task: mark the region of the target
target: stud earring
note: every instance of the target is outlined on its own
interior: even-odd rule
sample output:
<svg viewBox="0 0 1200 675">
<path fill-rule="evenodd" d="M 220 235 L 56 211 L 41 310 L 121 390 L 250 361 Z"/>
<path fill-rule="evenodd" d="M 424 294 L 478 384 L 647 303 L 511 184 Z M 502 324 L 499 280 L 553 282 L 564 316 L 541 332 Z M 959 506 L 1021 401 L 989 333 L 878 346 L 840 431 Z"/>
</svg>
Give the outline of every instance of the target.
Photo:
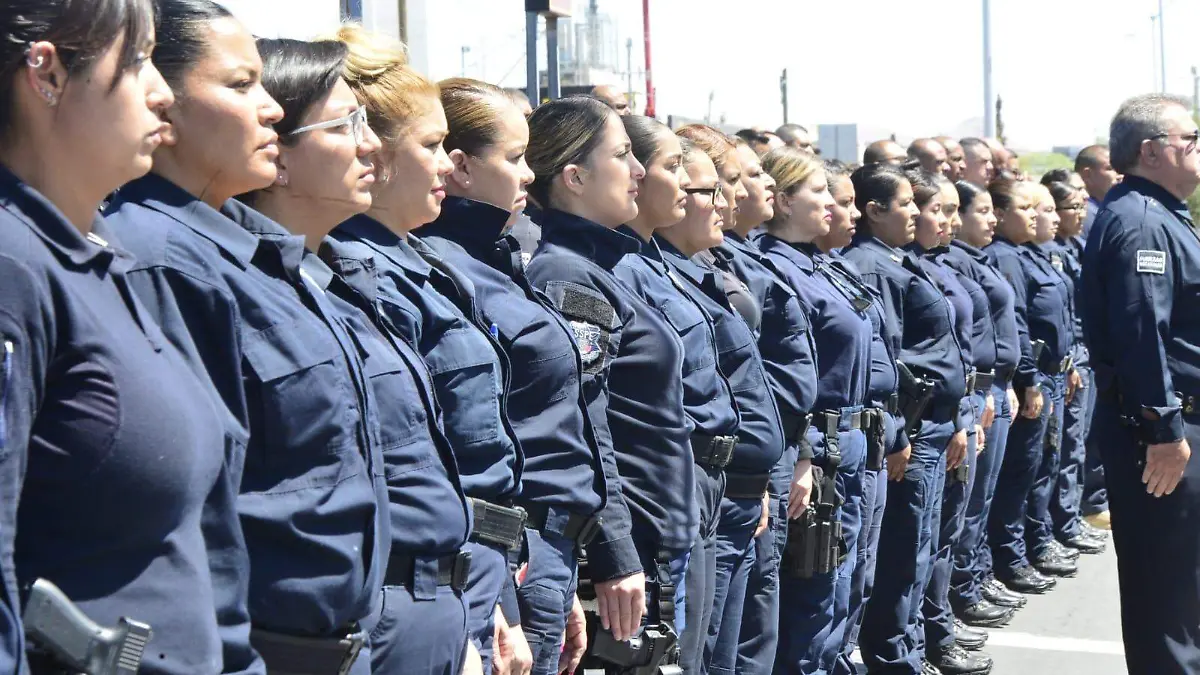
<svg viewBox="0 0 1200 675">
<path fill-rule="evenodd" d="M 280 171 L 276 177 L 275 184 L 280 187 L 288 187 L 288 178 L 286 173 Z"/>
<path fill-rule="evenodd" d="M 57 104 L 57 99 L 55 94 L 51 91 L 45 88 L 39 88 L 39 91 L 46 100 L 47 105 L 50 107 L 55 107 Z"/>
</svg>

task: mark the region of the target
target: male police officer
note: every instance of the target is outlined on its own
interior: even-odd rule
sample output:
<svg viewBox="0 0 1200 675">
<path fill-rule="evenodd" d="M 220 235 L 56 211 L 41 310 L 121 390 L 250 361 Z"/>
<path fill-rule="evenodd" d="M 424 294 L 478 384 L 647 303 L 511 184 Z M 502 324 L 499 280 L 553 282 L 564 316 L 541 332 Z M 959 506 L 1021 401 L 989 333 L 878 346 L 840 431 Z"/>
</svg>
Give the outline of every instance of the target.
<svg viewBox="0 0 1200 675">
<path fill-rule="evenodd" d="M 1154 94 L 1132 98 L 1123 104 L 1110 124 L 1111 165 L 1127 178 L 1108 193 L 1084 252 L 1082 294 L 1085 334 L 1096 373 L 1098 398 L 1094 432 L 1107 440 L 1102 449 L 1109 491 L 1115 547 L 1118 558 L 1126 659 L 1130 672 L 1175 675 L 1200 673 L 1200 459 L 1191 460 L 1190 442 L 1200 442 L 1200 322 L 1197 318 L 1196 295 L 1200 290 L 1200 241 L 1184 201 L 1200 184 L 1197 125 L 1189 114 L 1186 99 Z"/>
</svg>

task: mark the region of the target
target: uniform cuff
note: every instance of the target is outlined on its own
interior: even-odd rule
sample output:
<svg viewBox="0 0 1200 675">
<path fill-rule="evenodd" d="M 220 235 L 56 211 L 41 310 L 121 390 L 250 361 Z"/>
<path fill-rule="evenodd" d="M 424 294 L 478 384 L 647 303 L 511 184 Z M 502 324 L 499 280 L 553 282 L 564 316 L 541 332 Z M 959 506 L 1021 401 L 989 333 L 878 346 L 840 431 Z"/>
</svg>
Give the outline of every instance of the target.
<svg viewBox="0 0 1200 675">
<path fill-rule="evenodd" d="M 1151 444 L 1155 444 L 1176 442 L 1185 438 L 1181 407 L 1162 408 L 1143 407 L 1143 410 L 1152 412 L 1159 418 L 1155 420 L 1142 419 L 1141 427 L 1146 436 L 1145 441 Z"/>
<path fill-rule="evenodd" d="M 593 582 L 607 581 L 628 576 L 643 571 L 641 560 L 631 534 L 606 541 L 593 541 L 587 548 L 589 572 Z"/>
<path fill-rule="evenodd" d="M 812 460 L 814 457 L 814 450 L 811 444 L 806 437 L 797 444 L 798 452 L 797 457 L 797 461 L 804 460 Z"/>
<path fill-rule="evenodd" d="M 499 606 L 507 624 L 510 626 L 515 626 L 520 624 L 520 612 L 517 598 L 515 581 L 512 574 L 508 574 L 499 598 Z"/>
</svg>

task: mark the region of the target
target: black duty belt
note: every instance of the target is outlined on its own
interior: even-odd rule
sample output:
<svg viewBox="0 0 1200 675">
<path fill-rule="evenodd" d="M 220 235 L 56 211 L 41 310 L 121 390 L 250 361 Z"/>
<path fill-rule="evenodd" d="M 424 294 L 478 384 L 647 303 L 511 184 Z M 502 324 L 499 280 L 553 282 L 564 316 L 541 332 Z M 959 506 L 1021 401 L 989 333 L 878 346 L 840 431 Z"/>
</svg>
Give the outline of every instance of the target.
<svg viewBox="0 0 1200 675">
<path fill-rule="evenodd" d="M 761 499 L 770 483 L 771 473 L 755 474 L 747 474 L 726 472 L 725 497 L 732 499 Z"/>
<path fill-rule="evenodd" d="M 585 547 L 593 540 L 599 530 L 602 520 L 599 516 L 584 516 L 572 513 L 568 516 L 560 534 L 556 532 L 547 532 L 547 525 L 550 518 L 550 507 L 540 504 L 524 504 L 523 507 L 527 514 L 525 526 L 545 534 L 550 534 L 574 541 L 578 547 Z"/>
<path fill-rule="evenodd" d="M 843 416 L 841 412 L 836 410 L 813 412 L 813 424 L 822 434 L 829 435 L 835 435 L 840 430 L 841 420 Z M 860 411 L 848 415 L 848 430 L 858 430 L 863 428 L 862 422 L 864 414 Z"/>
<path fill-rule="evenodd" d="M 473 527 L 471 540 L 477 543 L 490 544 L 512 551 L 520 548 L 527 516 L 524 509 L 507 507 L 477 499 L 470 498 L 473 512 Z"/>
<path fill-rule="evenodd" d="M 466 550 L 437 558 L 437 585 L 450 587 L 458 591 L 465 590 L 471 566 L 471 554 Z M 389 559 L 384 581 L 385 585 L 413 587 L 417 559 L 408 554 L 394 554 Z"/>
<path fill-rule="evenodd" d="M 894 416 L 900 414 L 900 397 L 898 393 L 893 393 L 884 400 L 882 406 L 883 411 Z"/>
<path fill-rule="evenodd" d="M 974 381 L 972 390 L 987 393 L 992 387 L 996 380 L 996 377 L 992 371 L 977 371 L 974 375 Z"/>
<path fill-rule="evenodd" d="M 262 657 L 272 675 L 345 675 L 349 673 L 364 645 L 364 636 L 357 631 L 347 631 L 346 638 L 325 638 L 303 637 L 281 634 L 252 627 L 250 634 L 251 644 Z"/>
<path fill-rule="evenodd" d="M 724 469 L 731 461 L 735 447 L 738 441 L 737 436 L 712 436 L 696 433 L 691 435 L 691 444 L 695 463 L 708 468 L 717 469 Z"/>
</svg>

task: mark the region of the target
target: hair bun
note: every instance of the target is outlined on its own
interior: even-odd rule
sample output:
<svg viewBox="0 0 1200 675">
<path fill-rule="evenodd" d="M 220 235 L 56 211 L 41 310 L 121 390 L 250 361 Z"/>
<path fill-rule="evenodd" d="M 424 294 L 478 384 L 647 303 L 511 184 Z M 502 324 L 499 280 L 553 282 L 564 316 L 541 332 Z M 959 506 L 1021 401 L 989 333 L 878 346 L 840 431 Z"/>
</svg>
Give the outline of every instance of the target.
<svg viewBox="0 0 1200 675">
<path fill-rule="evenodd" d="M 369 81 L 379 77 L 396 68 L 407 66 L 409 61 L 407 50 L 402 42 L 368 31 L 358 24 L 348 23 L 341 26 L 336 35 L 337 40 L 347 45 L 349 52 L 345 62 L 345 71 L 348 76 L 361 82 Z"/>
</svg>

